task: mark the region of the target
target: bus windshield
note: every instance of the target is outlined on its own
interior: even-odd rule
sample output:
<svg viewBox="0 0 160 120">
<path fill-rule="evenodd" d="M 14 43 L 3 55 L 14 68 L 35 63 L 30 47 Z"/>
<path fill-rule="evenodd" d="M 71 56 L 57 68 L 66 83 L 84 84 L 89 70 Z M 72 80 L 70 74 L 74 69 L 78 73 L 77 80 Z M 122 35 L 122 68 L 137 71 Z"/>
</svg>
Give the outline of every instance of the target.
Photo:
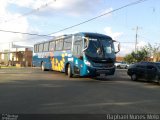
<svg viewBox="0 0 160 120">
<path fill-rule="evenodd" d="M 111 39 L 103 38 L 89 38 L 87 39 L 87 43 L 86 47 L 87 46 L 85 51 L 86 55 L 91 56 L 89 57 L 100 58 L 105 58 L 112 57 L 115 53 L 114 47 L 113 43 Z"/>
</svg>

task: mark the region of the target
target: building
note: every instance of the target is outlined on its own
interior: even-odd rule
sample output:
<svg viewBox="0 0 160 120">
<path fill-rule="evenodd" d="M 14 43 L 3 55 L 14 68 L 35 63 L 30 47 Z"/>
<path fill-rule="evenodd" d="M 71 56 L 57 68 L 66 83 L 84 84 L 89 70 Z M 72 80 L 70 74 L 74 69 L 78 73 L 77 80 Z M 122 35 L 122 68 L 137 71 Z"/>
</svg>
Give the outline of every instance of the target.
<svg viewBox="0 0 160 120">
<path fill-rule="evenodd" d="M 156 62 L 160 62 L 160 52 L 157 52 L 153 57 L 153 61 Z"/>
<path fill-rule="evenodd" d="M 9 50 L 5 50 L 2 52 L 0 52 L 0 64 L 4 65 L 17 66 L 15 65 L 24 66 L 32 66 L 32 57 L 33 51 L 32 53 L 33 48 L 31 47 L 15 47 L 17 48 L 13 48 Z"/>
<path fill-rule="evenodd" d="M 116 56 L 116 61 L 119 62 L 124 61 L 124 57 L 120 56 Z"/>
</svg>

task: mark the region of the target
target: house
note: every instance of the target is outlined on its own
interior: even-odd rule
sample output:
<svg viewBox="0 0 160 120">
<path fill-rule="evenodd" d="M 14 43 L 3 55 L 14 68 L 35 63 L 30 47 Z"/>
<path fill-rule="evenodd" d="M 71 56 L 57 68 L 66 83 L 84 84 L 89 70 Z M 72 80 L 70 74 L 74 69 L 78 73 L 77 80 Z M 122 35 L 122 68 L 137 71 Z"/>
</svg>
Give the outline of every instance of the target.
<svg viewBox="0 0 160 120">
<path fill-rule="evenodd" d="M 26 47 L 20 48 L 16 47 L 18 48 L 13 48 L 9 50 L 5 50 L 2 52 L 0 52 L 0 64 L 7 65 L 16 66 L 14 65 L 19 64 L 21 66 L 31 66 L 32 64 L 32 52 L 33 54 L 32 49 L 32 47 Z"/>
<path fill-rule="evenodd" d="M 120 56 L 116 56 L 116 61 L 119 62 L 124 61 L 124 57 Z"/>
</svg>

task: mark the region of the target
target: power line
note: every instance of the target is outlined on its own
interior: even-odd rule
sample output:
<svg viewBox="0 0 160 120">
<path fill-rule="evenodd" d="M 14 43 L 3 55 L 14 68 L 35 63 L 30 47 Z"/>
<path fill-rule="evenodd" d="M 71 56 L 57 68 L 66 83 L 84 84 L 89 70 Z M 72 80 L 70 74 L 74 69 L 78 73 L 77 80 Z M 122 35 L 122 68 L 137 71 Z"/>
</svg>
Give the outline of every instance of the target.
<svg viewBox="0 0 160 120">
<path fill-rule="evenodd" d="M 31 33 L 26 33 L 22 32 L 12 31 L 4 30 L 0 29 L 1 32 L 7 32 L 12 33 L 23 34 L 32 35 L 44 37 L 53 37 L 49 35 L 52 35 L 58 33 L 62 31 L 64 31 L 70 29 L 74 27 L 79 26 L 86 23 L 94 20 L 106 15 L 117 11 L 130 6 L 138 4 L 149 0 L 139 0 L 134 2 L 133 2 L 118 8 L 105 13 L 100 15 L 87 20 L 77 24 L 73 25 L 69 27 L 67 27 L 58 31 L 48 34 L 44 35 L 37 34 Z M 31 13 L 31 12 L 27 14 L 24 15 L 32 14 Z M 39 9 L 34 9 L 37 10 Z M 23 14 L 22 16 L 24 16 Z"/>
<path fill-rule="evenodd" d="M 47 37 L 51 37 L 53 36 L 39 34 L 33 33 L 22 32 L 14 31 L 4 30 L 0 29 L 0 32 L 5 32 L 9 33 L 20 34 L 31 35 L 36 36 Z"/>
<path fill-rule="evenodd" d="M 125 43 L 132 44 L 136 42 L 119 42 L 121 43 Z"/>
<path fill-rule="evenodd" d="M 96 19 L 104 16 L 111 13 L 115 12 L 124 8 L 138 4 L 149 0 L 139 0 L 134 2 L 133 2 L 118 8 L 105 13 L 100 15 L 87 20 L 77 24 L 73 25 L 69 27 L 67 27 L 58 31 L 48 34 L 49 35 L 50 35 L 53 34 L 51 35 L 67 30 L 73 28 L 86 23 L 92 21 Z"/>
<path fill-rule="evenodd" d="M 15 20 L 22 17 L 27 16 L 36 12 L 43 8 L 47 7 L 48 6 L 52 3 L 56 1 L 57 0 L 53 0 L 49 2 L 35 9 L 34 9 L 31 11 L 22 15 L 20 15 L 13 19 L 11 19 L 4 21 L 5 23 L 9 22 L 13 20 Z"/>
</svg>

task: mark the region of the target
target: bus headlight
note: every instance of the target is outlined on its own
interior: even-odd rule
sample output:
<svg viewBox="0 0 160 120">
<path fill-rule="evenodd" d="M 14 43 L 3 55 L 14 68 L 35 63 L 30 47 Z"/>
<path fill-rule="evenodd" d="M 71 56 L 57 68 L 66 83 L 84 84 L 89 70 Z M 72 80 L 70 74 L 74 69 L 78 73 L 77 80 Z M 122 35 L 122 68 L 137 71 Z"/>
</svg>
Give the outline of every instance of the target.
<svg viewBox="0 0 160 120">
<path fill-rule="evenodd" d="M 91 66 L 91 63 L 89 61 L 85 60 L 84 62 L 87 66 Z"/>
</svg>

